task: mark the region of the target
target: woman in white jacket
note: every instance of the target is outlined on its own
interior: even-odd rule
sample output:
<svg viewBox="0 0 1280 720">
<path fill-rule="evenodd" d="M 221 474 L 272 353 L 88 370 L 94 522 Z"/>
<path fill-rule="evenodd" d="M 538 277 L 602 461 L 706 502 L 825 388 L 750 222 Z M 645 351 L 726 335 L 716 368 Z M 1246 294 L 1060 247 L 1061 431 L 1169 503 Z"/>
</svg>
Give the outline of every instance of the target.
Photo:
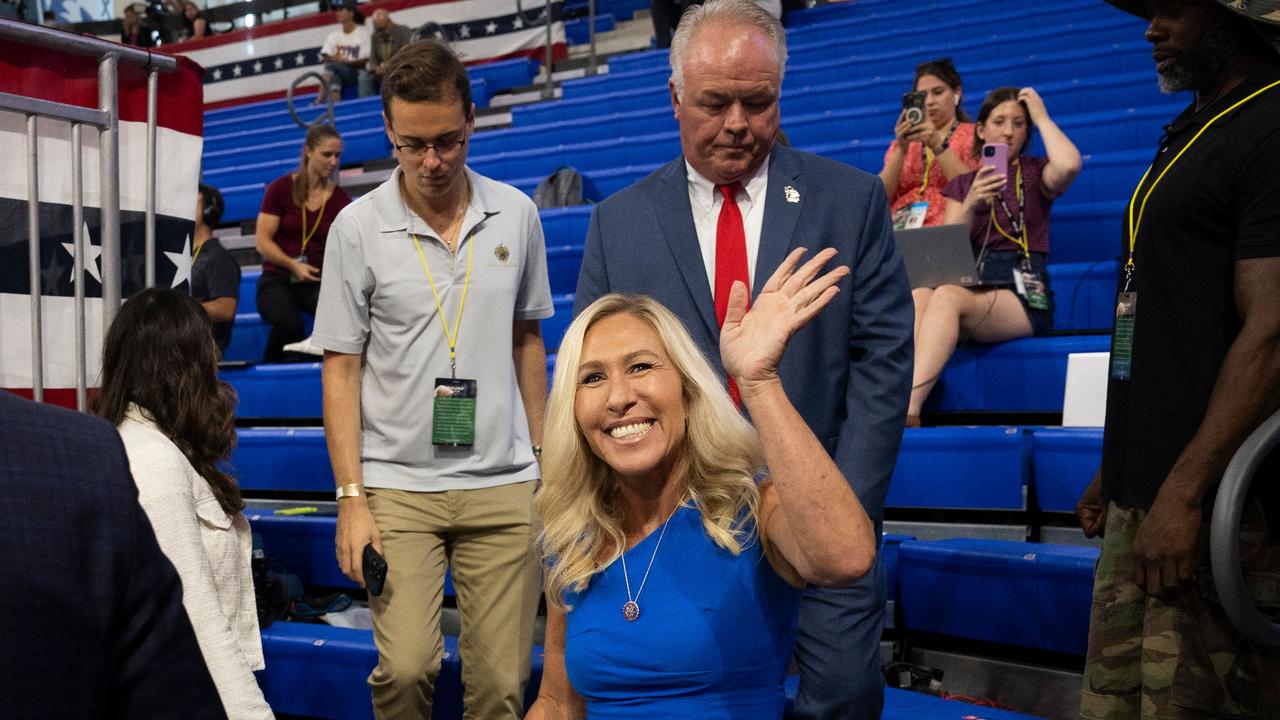
<svg viewBox="0 0 1280 720">
<path fill-rule="evenodd" d="M 175 291 L 147 289 L 125 302 L 104 339 L 101 391 L 92 404 L 95 412 L 119 427 L 142 504 L 163 551 L 176 568 L 183 584 L 183 603 L 229 719 L 273 718 L 252 671 L 264 668 L 250 564 L 251 538 L 237 482 L 217 466 L 227 459 L 234 444 L 234 392 L 217 378 L 217 351 L 208 319 L 197 302 Z"/>
</svg>

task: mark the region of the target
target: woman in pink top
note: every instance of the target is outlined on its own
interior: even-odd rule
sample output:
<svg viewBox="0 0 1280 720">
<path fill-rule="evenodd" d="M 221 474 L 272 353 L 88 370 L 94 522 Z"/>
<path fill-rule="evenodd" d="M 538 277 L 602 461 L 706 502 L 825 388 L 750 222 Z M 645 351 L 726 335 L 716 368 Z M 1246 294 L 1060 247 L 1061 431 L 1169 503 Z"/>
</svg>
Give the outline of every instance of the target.
<svg viewBox="0 0 1280 720">
<path fill-rule="evenodd" d="M 899 115 L 895 131 L 896 138 L 890 145 L 880 175 L 890 202 L 895 228 L 941 225 L 946 210 L 942 190 L 951 179 L 977 169 L 977 159 L 973 157 L 974 127 L 962 106 L 963 90 L 960 76 L 949 57 L 923 63 L 916 68 L 913 91 L 925 93 L 925 120 L 913 125 L 904 113 Z"/>
</svg>

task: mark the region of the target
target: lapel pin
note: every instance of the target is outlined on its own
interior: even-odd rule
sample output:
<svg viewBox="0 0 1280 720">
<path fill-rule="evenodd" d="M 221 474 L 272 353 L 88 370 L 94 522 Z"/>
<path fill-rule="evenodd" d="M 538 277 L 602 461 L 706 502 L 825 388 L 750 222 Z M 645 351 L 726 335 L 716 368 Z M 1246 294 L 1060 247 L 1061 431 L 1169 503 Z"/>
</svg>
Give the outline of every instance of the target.
<svg viewBox="0 0 1280 720">
<path fill-rule="evenodd" d="M 784 189 L 784 194 L 785 198 L 788 203 L 800 203 L 800 193 L 792 186 L 787 185 Z"/>
</svg>

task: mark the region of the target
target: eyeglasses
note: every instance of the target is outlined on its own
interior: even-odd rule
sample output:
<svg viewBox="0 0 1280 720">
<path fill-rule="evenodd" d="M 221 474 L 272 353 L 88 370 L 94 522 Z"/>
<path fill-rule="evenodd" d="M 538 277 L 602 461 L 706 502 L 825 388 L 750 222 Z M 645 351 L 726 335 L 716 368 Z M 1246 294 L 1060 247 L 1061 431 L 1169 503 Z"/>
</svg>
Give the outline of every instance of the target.
<svg viewBox="0 0 1280 720">
<path fill-rule="evenodd" d="M 432 143 L 405 142 L 401 144 L 393 144 L 394 148 L 405 157 L 416 160 L 424 158 L 428 150 L 434 149 L 438 158 L 447 159 L 456 156 L 466 143 L 466 137 L 455 140 L 438 140 Z M 449 134 L 443 137 L 454 137 L 462 135 L 463 129 Z M 391 131 L 397 138 L 404 140 L 393 130 Z"/>
</svg>

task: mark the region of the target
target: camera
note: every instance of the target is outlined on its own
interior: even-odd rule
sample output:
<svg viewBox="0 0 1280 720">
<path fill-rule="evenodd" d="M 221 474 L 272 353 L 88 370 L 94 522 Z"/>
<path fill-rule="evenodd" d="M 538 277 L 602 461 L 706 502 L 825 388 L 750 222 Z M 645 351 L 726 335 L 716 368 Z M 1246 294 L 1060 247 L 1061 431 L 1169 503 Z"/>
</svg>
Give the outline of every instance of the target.
<svg viewBox="0 0 1280 720">
<path fill-rule="evenodd" d="M 926 96 L 924 92 L 911 92 L 903 95 L 902 103 L 903 107 L 903 117 L 910 125 L 917 125 L 923 123 L 925 119 L 925 106 Z"/>
</svg>

